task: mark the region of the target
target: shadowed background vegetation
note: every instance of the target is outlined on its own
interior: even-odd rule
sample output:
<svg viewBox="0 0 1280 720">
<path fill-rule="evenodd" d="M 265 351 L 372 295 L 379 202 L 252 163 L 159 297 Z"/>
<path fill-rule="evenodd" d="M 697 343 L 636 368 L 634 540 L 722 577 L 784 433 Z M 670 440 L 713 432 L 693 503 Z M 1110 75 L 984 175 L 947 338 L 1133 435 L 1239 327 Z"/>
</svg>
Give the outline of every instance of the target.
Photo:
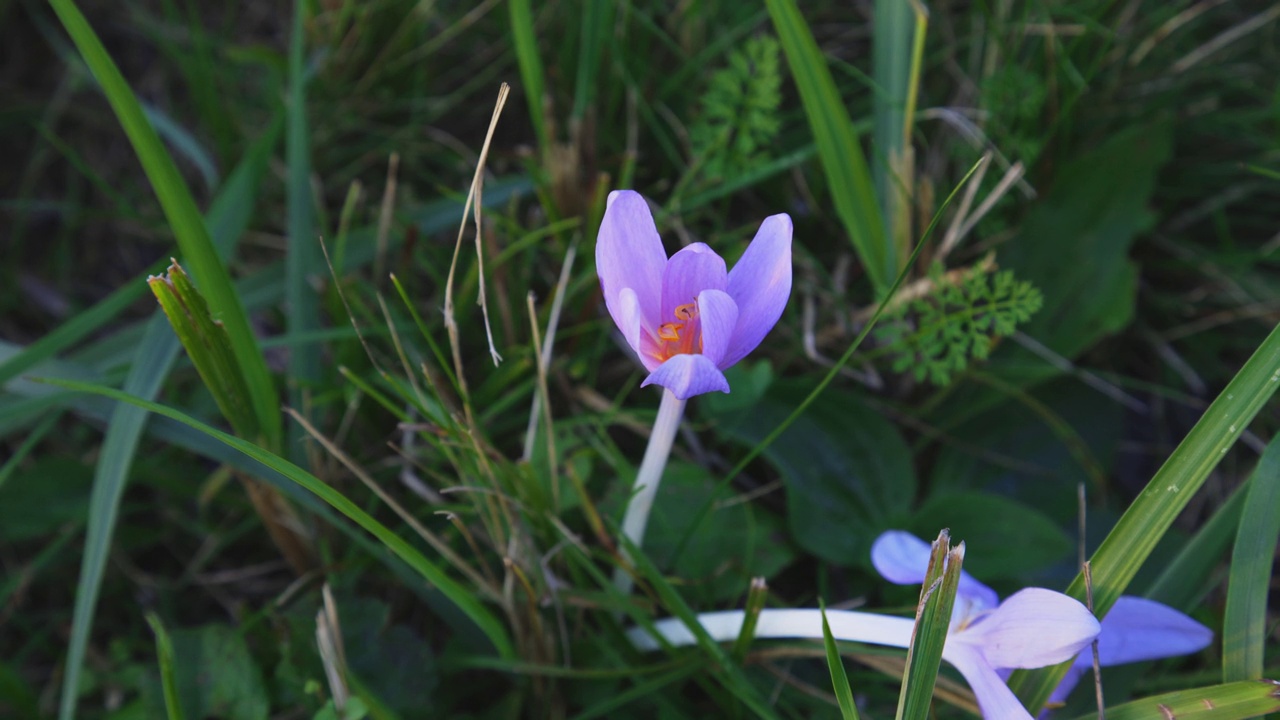
<svg viewBox="0 0 1280 720">
<path fill-rule="evenodd" d="M 1064 589 L 1221 391 L 1234 379 L 1280 318 L 1280 9 L 1267 3 L 1122 1 L 930 3 L 869 2 L 407 2 L 198 3 L 187 0 L 97 2 L 52 2 L 0 0 L 0 716 L 122 719 L 165 716 L 167 690 L 187 718 L 346 717 L 838 717 L 820 646 L 775 642 L 721 664 L 695 652 L 643 656 L 628 646 L 620 630 L 651 615 L 741 607 L 752 577 L 768 579 L 769 605 L 911 607 L 915 589 L 886 587 L 869 567 L 870 542 L 891 527 L 966 540 L 965 568 L 1004 594 L 1028 585 Z M 760 349 L 728 374 L 733 391 L 692 400 L 654 514 L 634 602 L 611 592 L 616 527 L 659 400 L 607 319 L 593 267 L 594 240 L 608 191 L 633 187 L 650 200 L 668 249 L 705 241 L 733 263 L 766 215 L 787 211 L 796 225 L 792 302 Z M 1261 389 L 1197 459 L 1213 459 L 1159 516 L 1167 520 L 1108 589 L 1150 596 L 1187 612 L 1228 639 L 1195 656 L 1107 674 L 1109 702 L 1278 674 L 1274 611 L 1265 604 L 1276 531 L 1263 512 L 1280 481 L 1274 465 L 1244 486 L 1280 420 Z M 903 653 L 850 645 L 849 682 L 870 717 L 893 712 Z M 182 421 L 32 379 L 55 378 L 123 389 L 241 438 L 258 458 Z M 513 88 L 485 156 L 481 233 L 463 213 L 501 83 Z M 152 282 L 174 257 L 186 268 L 213 315 L 163 295 L 181 283 Z M 936 716 L 966 717 L 966 687 L 944 667 Z M 172 307 L 190 311 L 190 331 L 235 382 L 211 384 Z M 900 279 L 865 341 L 851 347 Z M 1062 718 L 1089 711 L 1083 691 Z M 477 299 L 482 287 L 497 364 Z M 103 75 L 108 55 L 128 86 Z"/>
</svg>

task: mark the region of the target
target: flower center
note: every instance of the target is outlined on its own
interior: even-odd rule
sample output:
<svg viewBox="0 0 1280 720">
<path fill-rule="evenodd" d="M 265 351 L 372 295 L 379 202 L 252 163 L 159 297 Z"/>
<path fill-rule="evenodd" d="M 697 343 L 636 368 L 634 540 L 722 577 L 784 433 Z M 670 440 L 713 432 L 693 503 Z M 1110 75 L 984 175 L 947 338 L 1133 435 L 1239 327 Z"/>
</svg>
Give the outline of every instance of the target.
<svg viewBox="0 0 1280 720">
<path fill-rule="evenodd" d="M 702 350 L 702 341 L 698 310 L 696 303 L 678 305 L 672 313 L 678 322 L 664 323 L 657 328 L 657 348 L 653 355 L 657 359 L 664 361 L 675 355 L 682 354 L 700 354 Z"/>
</svg>

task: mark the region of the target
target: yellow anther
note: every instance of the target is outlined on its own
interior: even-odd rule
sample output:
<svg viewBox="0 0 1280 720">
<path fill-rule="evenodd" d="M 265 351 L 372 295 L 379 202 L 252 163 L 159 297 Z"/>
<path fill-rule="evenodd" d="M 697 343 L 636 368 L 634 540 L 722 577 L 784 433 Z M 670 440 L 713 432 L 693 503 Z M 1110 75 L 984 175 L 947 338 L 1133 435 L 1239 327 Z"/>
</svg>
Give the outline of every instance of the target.
<svg viewBox="0 0 1280 720">
<path fill-rule="evenodd" d="M 658 337 L 663 340 L 668 341 L 677 341 L 680 339 L 679 332 L 685 325 L 678 323 L 666 323 L 658 327 Z"/>
<path fill-rule="evenodd" d="M 697 305 L 694 303 L 678 305 L 674 311 L 675 318 L 685 321 L 693 320 L 697 315 Z"/>
</svg>

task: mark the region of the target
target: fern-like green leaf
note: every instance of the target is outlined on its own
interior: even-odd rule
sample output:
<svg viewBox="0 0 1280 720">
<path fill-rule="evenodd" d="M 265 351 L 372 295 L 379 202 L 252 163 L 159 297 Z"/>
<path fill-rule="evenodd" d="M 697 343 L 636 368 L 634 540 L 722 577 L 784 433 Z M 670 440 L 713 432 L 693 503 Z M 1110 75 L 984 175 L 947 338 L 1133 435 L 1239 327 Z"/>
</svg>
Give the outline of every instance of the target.
<svg viewBox="0 0 1280 720">
<path fill-rule="evenodd" d="M 701 111 L 690 132 L 691 143 L 696 157 L 701 159 L 702 172 L 707 179 L 721 179 L 744 171 L 753 165 L 768 159 L 767 151 L 780 130 L 781 124 L 778 114 L 781 98 L 780 48 L 777 40 L 770 36 L 759 36 L 746 41 L 741 48 L 731 53 L 726 66 L 712 75 L 703 98 Z"/>
<path fill-rule="evenodd" d="M 890 319 L 876 329 L 876 337 L 883 352 L 892 356 L 891 367 L 894 372 L 911 372 L 917 380 L 941 386 L 948 384 L 954 375 L 964 371 L 972 361 L 988 358 L 997 338 L 1008 336 L 1040 309 L 1043 301 L 1040 291 L 1028 282 L 1016 280 L 1010 271 L 988 274 L 977 268 L 953 280 L 947 279 L 938 267 L 931 272 L 935 289 L 929 294 L 897 307 Z"/>
</svg>

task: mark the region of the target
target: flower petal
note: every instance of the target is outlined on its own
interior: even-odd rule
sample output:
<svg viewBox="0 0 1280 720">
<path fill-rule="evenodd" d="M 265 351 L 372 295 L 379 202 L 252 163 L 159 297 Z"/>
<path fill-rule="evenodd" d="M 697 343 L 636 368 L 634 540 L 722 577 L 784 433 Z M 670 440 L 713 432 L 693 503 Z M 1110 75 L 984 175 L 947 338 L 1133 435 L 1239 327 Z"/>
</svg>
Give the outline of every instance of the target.
<svg viewBox="0 0 1280 720">
<path fill-rule="evenodd" d="M 731 342 L 739 313 L 736 305 L 728 294 L 720 290 L 708 289 L 699 293 L 697 297 L 699 320 L 701 325 L 702 353 L 707 359 L 721 368 L 725 367 L 720 362 Z"/>
<path fill-rule="evenodd" d="M 930 544 L 905 531 L 892 530 L 882 533 L 872 545 L 871 558 L 874 567 L 884 578 L 895 584 L 906 585 L 920 584 L 924 581 L 931 552 Z M 998 594 L 962 570 L 957 593 L 958 601 L 967 607 L 956 607 L 957 620 L 969 614 L 997 607 L 999 603 Z"/>
<path fill-rule="evenodd" d="M 641 312 L 636 292 L 631 288 L 623 288 L 619 294 L 618 311 L 616 321 L 621 332 L 628 345 L 635 351 L 640 361 L 648 371 L 653 371 L 663 362 L 658 358 L 659 347 L 654 339 L 655 330 Z"/>
<path fill-rule="evenodd" d="M 660 323 L 662 276 L 667 257 L 646 201 L 639 194 L 632 191 L 616 191 L 610 194 L 606 211 L 602 220 L 596 246 L 596 263 L 606 306 L 617 325 L 622 328 L 624 319 L 621 314 L 620 298 L 623 288 L 633 288 L 641 315 L 655 327 Z"/>
<path fill-rule="evenodd" d="M 722 361 L 724 367 L 731 366 L 755 349 L 780 318 L 790 294 L 792 278 L 791 246 L 792 240 L 792 222 L 787 214 L 778 214 L 765 219 L 752 242 L 728 276 L 728 292 L 739 308 L 738 326 L 731 347 Z"/>
<path fill-rule="evenodd" d="M 967 628 L 949 636 L 948 643 L 966 644 L 979 649 L 990 665 L 996 668 L 1038 668 L 1070 660 L 1097 637 L 1101 629 L 1099 623 L 1085 606 L 1069 596 L 1042 588 L 1027 588 L 1009 597 L 996 609 Z"/>
<path fill-rule="evenodd" d="M 1153 600 L 1130 596 L 1121 596 L 1101 622 L 1101 634 L 1098 639 L 1100 665 L 1108 666 L 1176 656 L 1197 652 L 1210 644 L 1214 636 L 1211 630 L 1183 613 Z M 1092 666 L 1091 653 L 1082 653 L 1077 662 Z"/>
<path fill-rule="evenodd" d="M 684 400 L 695 395 L 713 391 L 729 393 L 729 385 L 723 374 L 709 358 L 700 354 L 680 354 L 673 356 L 664 362 L 645 379 L 642 385 L 658 384 L 672 391 L 678 399 Z"/>
<path fill-rule="evenodd" d="M 982 717 L 992 720 L 1031 720 L 1031 716 L 993 667 L 984 659 L 980 650 L 965 646 L 954 647 L 949 643 L 943 657 L 959 671 L 971 688 L 979 705 Z"/>
<path fill-rule="evenodd" d="M 727 286 L 727 275 L 725 261 L 705 243 L 693 243 L 675 253 L 667 262 L 662 278 L 661 324 L 677 321 L 676 307 L 695 303 L 699 293 L 707 289 L 724 291 Z"/>
</svg>

